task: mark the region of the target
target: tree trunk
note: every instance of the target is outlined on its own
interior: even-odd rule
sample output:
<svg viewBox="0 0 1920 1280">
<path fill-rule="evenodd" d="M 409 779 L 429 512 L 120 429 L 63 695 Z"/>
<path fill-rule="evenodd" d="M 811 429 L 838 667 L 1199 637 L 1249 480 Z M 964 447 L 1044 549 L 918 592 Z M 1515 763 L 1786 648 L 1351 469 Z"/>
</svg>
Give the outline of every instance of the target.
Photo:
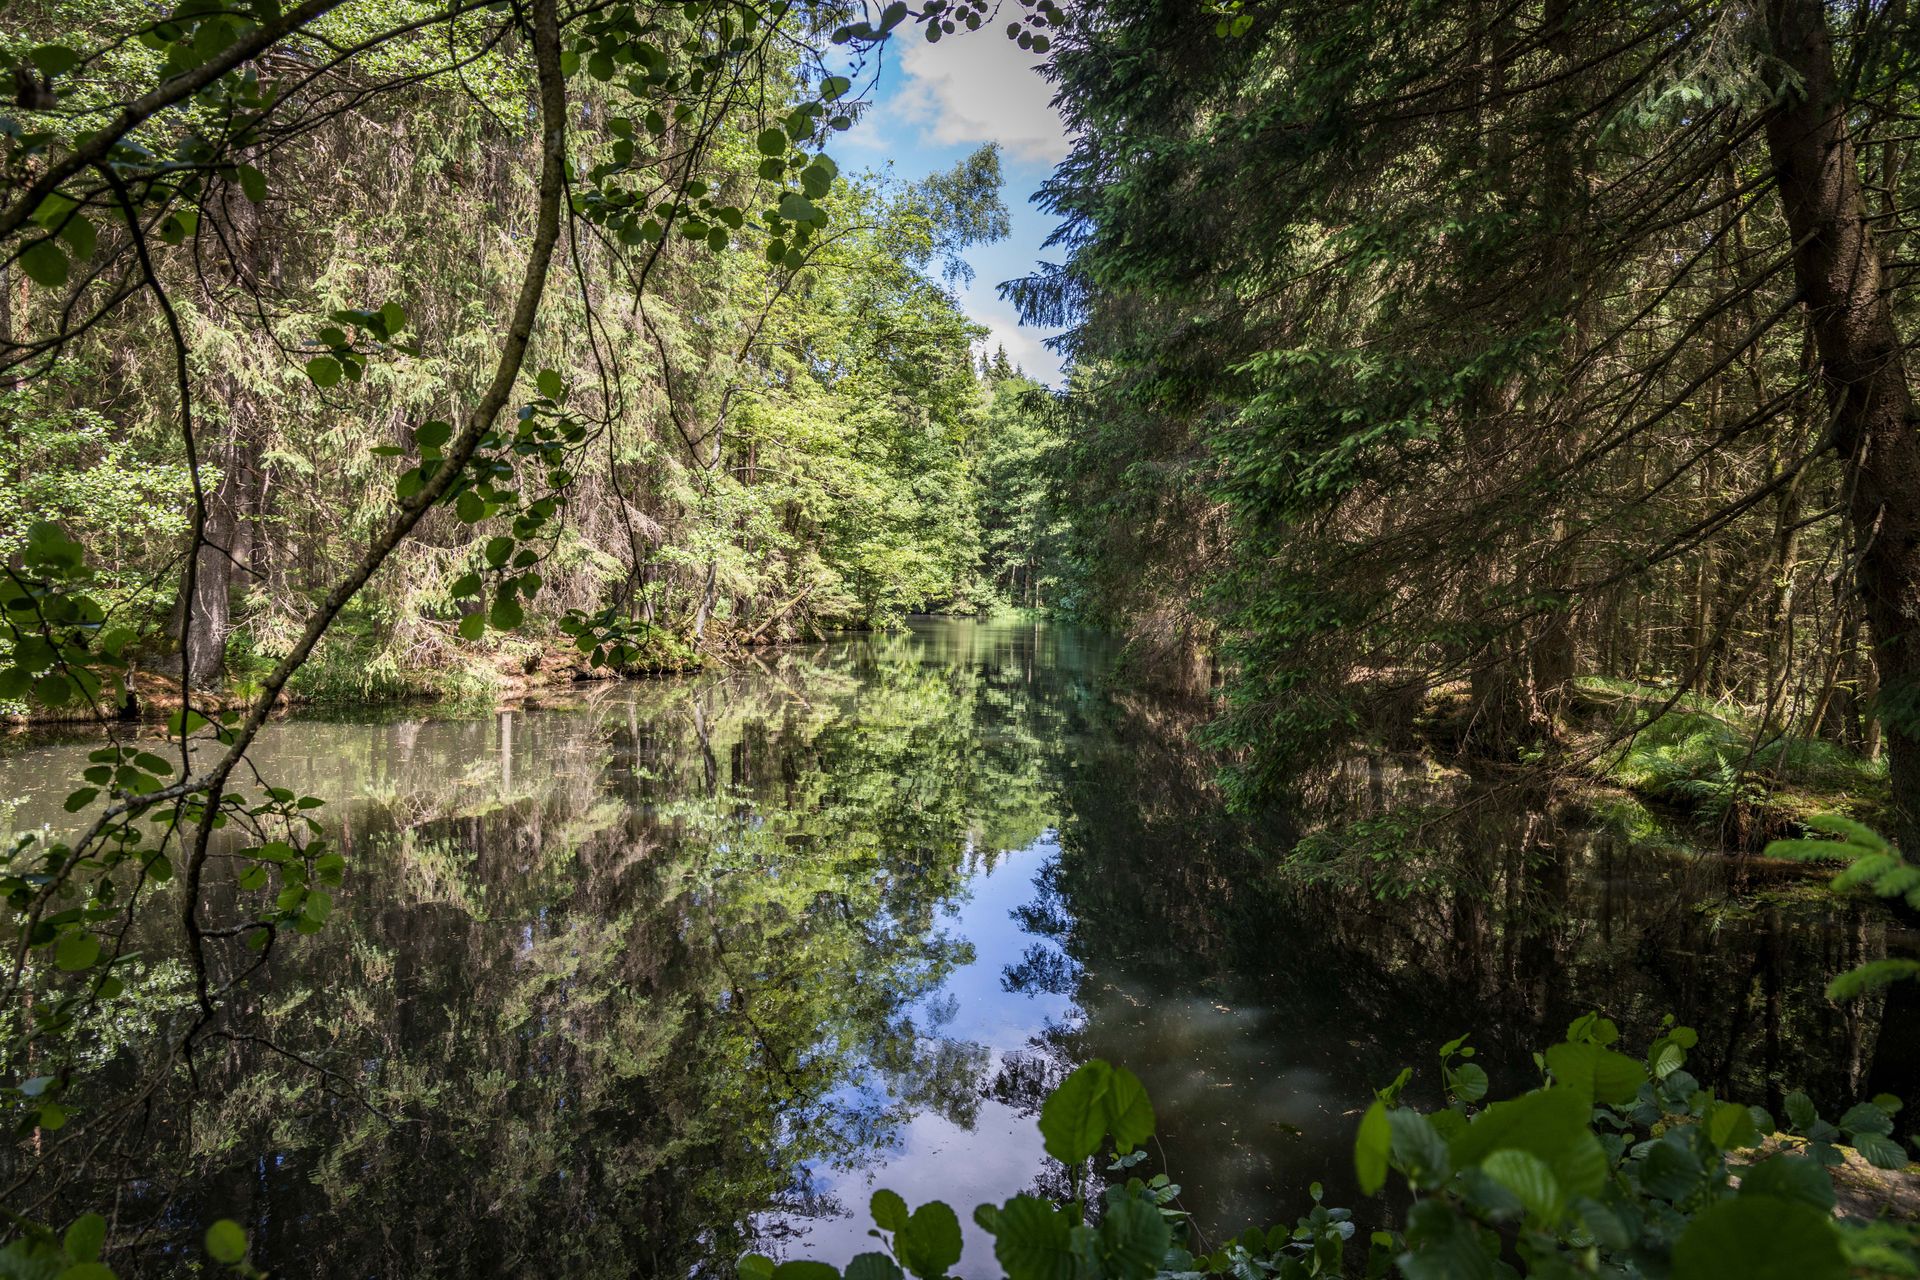
<svg viewBox="0 0 1920 1280">
<path fill-rule="evenodd" d="M 230 419 L 224 426 L 228 434 L 219 453 L 220 480 L 208 496 L 203 545 L 198 549 L 194 566 L 192 599 L 186 599 L 184 590 L 175 611 L 174 628 L 185 655 L 194 689 L 222 688 L 226 679 L 226 645 L 233 628 L 232 599 L 240 556 L 245 504 L 258 464 L 258 447 L 246 425 L 236 420 L 245 411 L 239 398 L 246 393 L 228 379 L 224 391 Z"/>
<path fill-rule="evenodd" d="M 703 640 L 705 631 L 717 601 L 717 560 L 710 559 L 706 571 L 702 591 L 693 622 L 692 635 L 696 642 Z"/>
<path fill-rule="evenodd" d="M 1878 712 L 1889 753 L 1898 838 L 1909 852 L 1920 852 L 1920 439 L 1880 255 L 1870 227 L 1821 0 L 1770 0 L 1768 21 L 1774 54 L 1799 83 L 1779 85 L 1780 102 L 1767 120 L 1767 139 L 1789 228 L 1796 244 L 1795 275 L 1807 306 L 1833 418 L 1833 444 L 1852 470 L 1850 517 L 1863 549 L 1858 574 L 1879 682 Z"/>
</svg>

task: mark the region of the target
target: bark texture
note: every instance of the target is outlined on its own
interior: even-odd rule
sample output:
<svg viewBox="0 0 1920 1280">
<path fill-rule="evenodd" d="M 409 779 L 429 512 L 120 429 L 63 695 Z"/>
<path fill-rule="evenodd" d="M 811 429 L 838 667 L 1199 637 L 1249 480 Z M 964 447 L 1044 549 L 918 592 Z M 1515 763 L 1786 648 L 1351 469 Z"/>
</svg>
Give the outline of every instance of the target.
<svg viewBox="0 0 1920 1280">
<path fill-rule="evenodd" d="M 1900 844 L 1910 853 L 1920 852 L 1920 432 L 1889 298 L 1885 267 L 1873 236 L 1821 0 L 1771 0 L 1767 14 L 1773 50 L 1785 71 L 1766 130 L 1782 203 L 1796 246 L 1793 269 L 1809 314 L 1832 421 L 1832 444 L 1851 465 L 1849 511 L 1858 555 L 1858 575 L 1879 681 L 1878 710 L 1886 735 Z"/>
</svg>

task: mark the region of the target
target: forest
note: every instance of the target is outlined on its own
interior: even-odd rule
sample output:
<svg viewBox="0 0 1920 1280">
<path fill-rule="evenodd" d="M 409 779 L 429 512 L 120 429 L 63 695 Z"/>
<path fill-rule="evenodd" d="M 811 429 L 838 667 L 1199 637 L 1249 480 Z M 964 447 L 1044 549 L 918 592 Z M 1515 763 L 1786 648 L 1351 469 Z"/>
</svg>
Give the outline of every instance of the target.
<svg viewBox="0 0 1920 1280">
<path fill-rule="evenodd" d="M 1641 1277 L 1650 1280 L 1920 1276 L 1920 806 L 1920 408 L 1906 363 L 1920 337 L 1920 11 L 1885 0 L 0 0 L 0 778 L 6 971 L 0 982 L 0 1277 L 737 1275 L 746 1280 Z M 1036 83 L 1062 135 L 1029 202 L 1029 150 L 949 119 Z M 979 300 L 992 294 L 1046 339 L 1059 373 L 1014 358 Z M 933 48 L 952 52 L 948 106 L 902 106 Z"/>
</svg>

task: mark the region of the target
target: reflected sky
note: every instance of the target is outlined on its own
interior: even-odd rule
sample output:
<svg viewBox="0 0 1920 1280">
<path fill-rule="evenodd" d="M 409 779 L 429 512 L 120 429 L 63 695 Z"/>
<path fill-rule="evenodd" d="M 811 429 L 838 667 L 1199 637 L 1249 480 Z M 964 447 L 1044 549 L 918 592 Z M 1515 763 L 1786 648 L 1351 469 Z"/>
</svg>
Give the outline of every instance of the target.
<svg viewBox="0 0 1920 1280">
<path fill-rule="evenodd" d="M 206 1220 L 229 1215 L 248 1225 L 260 1260 L 285 1273 L 384 1276 L 725 1274 L 743 1249 L 840 1262 L 870 1246 L 866 1202 L 876 1187 L 953 1204 L 969 1237 L 965 1276 L 994 1274 L 972 1207 L 1060 1183 L 1034 1128 L 1039 1101 L 1078 1061 L 1104 1056 L 1143 1077 L 1160 1121 L 1148 1171 L 1166 1166 L 1207 1239 L 1296 1217 L 1314 1180 L 1351 1205 L 1350 1149 L 1359 1107 L 1404 1065 L 1430 1090 L 1434 1047 L 1470 1032 L 1498 1085 L 1525 1087 L 1534 1050 L 1587 1008 L 1604 1008 L 1641 1038 L 1669 1011 L 1702 1028 L 1701 1079 L 1745 1098 L 1802 1086 L 1826 1100 L 1913 1089 L 1920 1017 L 1879 1004 L 1840 1009 L 1819 994 L 1835 970 L 1912 943 L 1870 907 L 1763 880 L 1564 794 L 1431 776 L 1416 762 L 1355 760 L 1305 779 L 1294 810 L 1245 820 L 1223 812 L 1194 733 L 1205 710 L 1114 689 L 1100 638 L 1034 624 L 918 620 L 910 631 L 769 652 L 698 677 L 590 687 L 553 702 L 476 717 L 293 718 L 268 727 L 253 757 L 265 779 L 330 799 L 322 813 L 350 868 L 332 923 L 281 954 L 229 1013 L 244 1028 L 326 1064 L 393 1119 L 388 1125 L 268 1050 L 236 1043 L 208 1063 L 201 1095 L 178 1085 L 122 1162 L 59 1192 L 74 1213 L 116 1197 L 153 1243 L 128 1273 L 174 1275 Z M 96 737 L 66 729 L 0 741 L 0 785 L 16 829 L 72 822 L 59 803 Z M 1404 844 L 1300 865 L 1288 856 L 1300 836 L 1414 809 L 1426 816 Z M 218 909 L 245 908 L 232 886 L 215 886 Z M 173 944 L 164 930 L 140 941 L 157 958 Z M 1363 1228 L 1389 1209 L 1358 1202 Z"/>
</svg>

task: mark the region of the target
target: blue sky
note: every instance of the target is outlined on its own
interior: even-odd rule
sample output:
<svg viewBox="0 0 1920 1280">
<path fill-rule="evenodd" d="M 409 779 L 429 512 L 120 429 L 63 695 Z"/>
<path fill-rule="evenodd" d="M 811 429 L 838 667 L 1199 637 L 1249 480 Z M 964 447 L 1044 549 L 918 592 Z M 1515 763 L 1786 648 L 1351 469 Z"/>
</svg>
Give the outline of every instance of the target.
<svg viewBox="0 0 1920 1280">
<path fill-rule="evenodd" d="M 985 141 L 1001 144 L 1006 201 L 1011 217 L 1011 236 L 995 244 L 976 247 L 966 255 L 977 276 L 958 292 L 968 314 L 991 330 L 986 349 L 1004 343 L 1010 358 L 1037 379 L 1058 385 L 1060 362 L 1041 342 L 1054 331 L 1019 325 L 1014 307 L 997 296 L 999 282 L 1029 273 L 1041 256 L 1041 244 L 1055 224 L 1028 201 L 1069 147 L 1060 122 L 1048 103 L 1052 90 L 1033 68 L 1041 59 L 1018 48 L 997 24 L 957 34 L 931 46 L 910 25 L 884 46 L 884 60 L 866 117 L 834 143 L 834 156 L 846 169 L 881 169 L 890 161 L 894 175 L 909 182 L 950 167 Z"/>
</svg>

